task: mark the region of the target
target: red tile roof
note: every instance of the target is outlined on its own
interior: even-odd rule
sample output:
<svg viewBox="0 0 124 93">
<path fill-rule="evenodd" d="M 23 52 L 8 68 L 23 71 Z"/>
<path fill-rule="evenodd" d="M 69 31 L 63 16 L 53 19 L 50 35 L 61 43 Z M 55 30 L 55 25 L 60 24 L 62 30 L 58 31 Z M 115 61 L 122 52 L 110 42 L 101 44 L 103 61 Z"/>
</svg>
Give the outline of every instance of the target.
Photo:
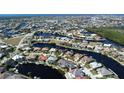
<svg viewBox="0 0 124 93">
<path fill-rule="evenodd" d="M 48 58 L 44 55 L 42 53 L 39 57 L 39 60 L 42 61 L 46 61 L 47 59 Z"/>
</svg>

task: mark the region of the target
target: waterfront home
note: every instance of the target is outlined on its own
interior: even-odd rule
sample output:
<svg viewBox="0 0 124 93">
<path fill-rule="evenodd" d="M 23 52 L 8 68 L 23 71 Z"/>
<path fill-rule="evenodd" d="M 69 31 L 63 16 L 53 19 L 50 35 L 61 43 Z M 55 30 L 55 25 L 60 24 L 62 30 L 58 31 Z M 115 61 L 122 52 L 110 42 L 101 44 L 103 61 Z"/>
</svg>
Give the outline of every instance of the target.
<svg viewBox="0 0 124 93">
<path fill-rule="evenodd" d="M 88 41 L 87 40 L 83 40 L 82 43 L 84 44 L 88 44 Z"/>
<path fill-rule="evenodd" d="M 0 79 L 29 79 L 29 78 L 23 75 L 13 73 L 7 72 L 3 73 L 0 77 Z"/>
<path fill-rule="evenodd" d="M 66 35 L 71 36 L 74 34 L 72 32 L 67 32 L 69 33 Z"/>
<path fill-rule="evenodd" d="M 73 59 L 73 51 L 67 51 L 64 55 L 63 57 L 66 59 L 74 60 Z"/>
<path fill-rule="evenodd" d="M 113 52 L 112 50 L 111 55 L 115 58 L 119 56 L 118 52 L 114 51 Z"/>
<path fill-rule="evenodd" d="M 56 37 L 56 40 L 61 41 L 60 38 L 61 37 Z"/>
<path fill-rule="evenodd" d="M 71 40 L 67 37 L 61 37 L 60 40 L 68 42 L 69 41 Z"/>
<path fill-rule="evenodd" d="M 97 34 L 93 34 L 95 33 L 89 35 L 93 38 L 97 36 Z"/>
<path fill-rule="evenodd" d="M 91 45 L 89 45 L 88 44 L 87 49 L 93 50 L 95 46 Z"/>
<path fill-rule="evenodd" d="M 77 67 L 76 64 L 70 61 L 64 59 L 60 59 L 59 61 L 58 59 L 58 65 L 63 68 L 67 68 L 65 67 L 73 69 Z"/>
<path fill-rule="evenodd" d="M 42 53 L 39 57 L 39 60 L 42 61 L 46 61 L 47 60 L 47 56 L 46 56 L 43 54 Z"/>
<path fill-rule="evenodd" d="M 23 61 L 24 60 L 24 56 L 20 55 L 16 54 L 18 55 L 16 55 L 13 57 L 11 58 L 15 61 Z"/>
<path fill-rule="evenodd" d="M 0 58 L 2 58 L 5 54 L 6 53 L 0 52 Z"/>
<path fill-rule="evenodd" d="M 89 43 L 81 43 L 79 46 L 82 48 L 86 48 L 88 44 Z"/>
<path fill-rule="evenodd" d="M 50 39 L 46 38 L 45 39 L 44 37 L 43 42 L 50 42 Z"/>
<path fill-rule="evenodd" d="M 73 58 L 74 56 L 74 61 L 77 62 L 82 56 L 82 54 L 77 53 L 75 54 L 74 54 Z"/>
<path fill-rule="evenodd" d="M 41 48 L 37 47 L 36 46 L 33 50 L 34 52 L 37 51 L 41 51 Z"/>
<path fill-rule="evenodd" d="M 12 74 L 14 75 L 10 75 L 4 79 L 28 79 L 30 78 L 20 74 Z"/>
<path fill-rule="evenodd" d="M 100 41 L 104 39 L 102 37 L 97 35 L 95 38 L 95 40 Z"/>
<path fill-rule="evenodd" d="M 98 68 L 97 71 L 102 77 L 107 76 L 113 75 L 113 73 L 106 68 L 104 67 L 100 68 Z"/>
<path fill-rule="evenodd" d="M 47 60 L 47 62 L 52 63 L 50 64 L 56 63 L 57 58 L 58 59 L 55 55 L 51 55 Z"/>
<path fill-rule="evenodd" d="M 87 36 L 89 37 L 86 37 L 86 40 L 90 41 L 94 40 L 91 36 Z"/>
<path fill-rule="evenodd" d="M 68 51 L 63 55 L 66 56 L 72 56 L 73 55 L 73 51 Z"/>
<path fill-rule="evenodd" d="M 63 41 L 62 42 L 61 40 L 60 45 L 64 45 L 72 47 L 72 43 L 67 42 Z"/>
<path fill-rule="evenodd" d="M 42 52 L 48 52 L 49 50 L 49 48 L 48 47 L 44 47 L 43 49 L 42 47 Z"/>
<path fill-rule="evenodd" d="M 124 55 L 120 56 L 118 56 L 118 59 L 122 62 L 124 62 Z"/>
<path fill-rule="evenodd" d="M 101 52 L 103 48 L 100 46 L 96 45 L 94 49 L 95 52 L 100 53 Z"/>
<path fill-rule="evenodd" d="M 102 51 L 106 52 L 110 52 L 111 51 L 110 48 L 106 47 L 102 49 L 104 50 Z"/>
<path fill-rule="evenodd" d="M 121 48 L 121 51 L 124 52 L 124 48 Z"/>
<path fill-rule="evenodd" d="M 0 67 L 0 74 L 1 74 L 6 71 L 6 68 L 4 67 Z"/>
<path fill-rule="evenodd" d="M 82 69 L 74 69 L 70 72 L 76 77 L 74 78 L 79 78 L 80 77 L 81 78 L 85 76 L 85 74 Z"/>
<path fill-rule="evenodd" d="M 104 47 L 111 47 L 113 45 L 111 44 L 103 44 Z"/>
<path fill-rule="evenodd" d="M 36 55 L 32 54 L 30 54 L 25 58 L 30 61 L 34 61 L 36 59 Z"/>
<path fill-rule="evenodd" d="M 74 79 L 75 77 L 75 75 L 69 72 L 67 72 L 66 74 L 65 72 L 65 77 L 68 79 Z"/>
<path fill-rule="evenodd" d="M 58 56 L 63 57 L 64 51 L 62 50 L 56 50 L 55 54 L 58 58 Z"/>
<path fill-rule="evenodd" d="M 104 48 L 100 45 L 96 45 L 94 49 L 95 50 L 102 50 Z"/>
<path fill-rule="evenodd" d="M 51 53 L 55 52 L 57 50 L 54 48 L 52 48 L 48 51 Z"/>
<path fill-rule="evenodd" d="M 94 60 L 90 55 L 90 57 L 85 55 L 85 56 L 80 59 L 80 63 L 81 62 L 85 63 L 90 62 Z"/>
<path fill-rule="evenodd" d="M 94 69 L 101 67 L 102 67 L 102 64 L 94 61 L 94 62 L 89 63 L 90 67 Z"/>
<path fill-rule="evenodd" d="M 97 44 L 97 42 L 89 42 L 89 45 L 94 46 L 98 45 Z"/>
<path fill-rule="evenodd" d="M 33 39 L 40 39 L 40 37 L 39 36 L 35 36 L 34 34 Z"/>
</svg>

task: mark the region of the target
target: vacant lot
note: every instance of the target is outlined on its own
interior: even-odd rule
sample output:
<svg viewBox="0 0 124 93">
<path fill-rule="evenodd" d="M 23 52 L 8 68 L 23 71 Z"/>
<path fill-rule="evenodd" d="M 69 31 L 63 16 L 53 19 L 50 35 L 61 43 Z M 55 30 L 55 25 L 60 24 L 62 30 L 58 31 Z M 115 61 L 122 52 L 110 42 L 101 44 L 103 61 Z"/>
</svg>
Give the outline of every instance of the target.
<svg viewBox="0 0 124 93">
<path fill-rule="evenodd" d="M 19 37 L 10 38 L 7 40 L 5 40 L 6 43 L 16 46 L 18 45 L 20 41 L 23 37 L 23 36 Z"/>
</svg>

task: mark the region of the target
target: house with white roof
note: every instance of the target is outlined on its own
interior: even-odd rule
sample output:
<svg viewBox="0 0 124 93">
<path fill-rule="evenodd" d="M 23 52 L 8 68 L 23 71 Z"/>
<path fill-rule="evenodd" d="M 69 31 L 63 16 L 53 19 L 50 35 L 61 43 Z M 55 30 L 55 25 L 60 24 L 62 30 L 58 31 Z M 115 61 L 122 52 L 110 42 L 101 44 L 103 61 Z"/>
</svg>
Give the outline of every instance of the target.
<svg viewBox="0 0 124 93">
<path fill-rule="evenodd" d="M 15 55 L 15 56 L 11 58 L 15 61 L 22 61 L 24 57 L 24 56 L 19 55 Z"/>
<path fill-rule="evenodd" d="M 101 67 L 102 67 L 102 64 L 97 62 L 93 62 L 89 63 L 90 67 L 94 69 Z"/>
<path fill-rule="evenodd" d="M 111 47 L 113 45 L 111 44 L 103 44 L 104 47 Z"/>
<path fill-rule="evenodd" d="M 47 62 L 51 63 L 55 63 L 58 58 L 54 55 L 51 55 L 47 60 Z"/>
<path fill-rule="evenodd" d="M 8 47 L 8 46 L 4 44 L 0 44 L 0 49 L 4 49 Z"/>
</svg>

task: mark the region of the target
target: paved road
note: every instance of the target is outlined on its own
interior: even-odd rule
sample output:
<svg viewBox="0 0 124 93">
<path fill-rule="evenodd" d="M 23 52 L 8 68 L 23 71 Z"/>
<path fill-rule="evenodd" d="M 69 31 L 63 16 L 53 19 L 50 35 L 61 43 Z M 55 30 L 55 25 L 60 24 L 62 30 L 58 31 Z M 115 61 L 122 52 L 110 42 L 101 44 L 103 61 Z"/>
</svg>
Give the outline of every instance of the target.
<svg viewBox="0 0 124 93">
<path fill-rule="evenodd" d="M 25 35 L 21 40 L 17 46 L 17 47 L 15 51 L 17 53 L 18 50 L 24 41 L 27 37 L 31 37 L 34 33 L 29 33 Z"/>
</svg>

